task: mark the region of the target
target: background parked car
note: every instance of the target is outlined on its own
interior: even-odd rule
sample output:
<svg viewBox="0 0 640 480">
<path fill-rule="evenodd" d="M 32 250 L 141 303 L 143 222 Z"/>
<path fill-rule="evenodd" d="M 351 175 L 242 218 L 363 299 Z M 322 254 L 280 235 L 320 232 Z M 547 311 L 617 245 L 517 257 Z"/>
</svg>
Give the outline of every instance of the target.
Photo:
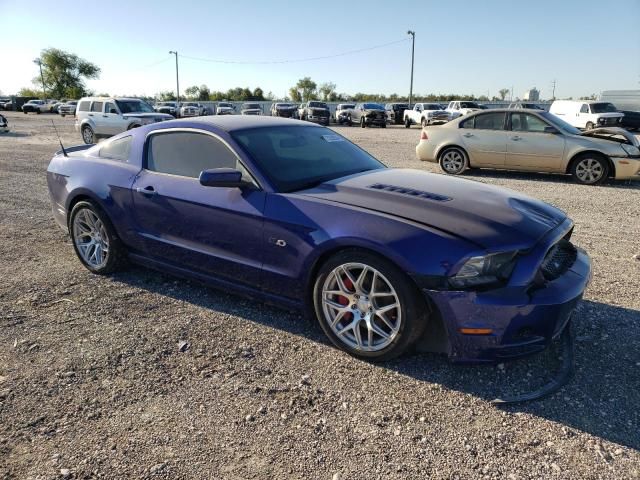
<svg viewBox="0 0 640 480">
<path fill-rule="evenodd" d="M 534 103 L 522 102 L 513 102 L 515 103 L 511 103 L 508 107 L 510 109 L 530 109 L 545 110 L 544 108 Z"/>
<path fill-rule="evenodd" d="M 374 103 L 357 103 L 351 113 L 351 121 L 358 124 L 363 128 L 374 125 L 384 128 L 386 127 L 387 118 L 384 106 Z"/>
<path fill-rule="evenodd" d="M 585 129 L 591 129 L 600 126 L 620 126 L 624 114 L 618 111 L 614 105 L 608 102 L 592 101 L 555 100 L 552 104 L 549 111 L 575 127 Z"/>
<path fill-rule="evenodd" d="M 636 130 L 640 129 L 640 90 L 610 90 L 608 91 L 603 91 L 599 97 L 600 101 L 613 103 L 624 116 L 619 126 L 632 130 Z"/>
<path fill-rule="evenodd" d="M 63 117 L 67 115 L 75 115 L 76 111 L 77 103 L 79 103 L 75 100 L 74 100 L 63 103 L 58 109 L 58 113 Z"/>
<path fill-rule="evenodd" d="M 96 143 L 97 138 L 111 136 L 133 128 L 161 121 L 172 120 L 173 116 L 169 114 L 154 112 L 154 108 L 139 99 L 134 98 L 110 97 L 85 97 L 79 101 L 76 114 L 75 130 L 81 132 L 83 141 L 87 144 Z"/>
<path fill-rule="evenodd" d="M 325 102 L 317 101 L 310 101 L 302 105 L 298 112 L 300 116 L 300 119 L 329 126 L 330 120 L 330 112 L 329 108 Z"/>
<path fill-rule="evenodd" d="M 348 104 L 338 104 L 336 108 L 334 115 L 334 119 L 336 123 L 341 124 L 347 123 L 351 126 L 351 111 L 355 108 L 355 104 L 350 103 Z"/>
<path fill-rule="evenodd" d="M 180 117 L 191 117 L 204 115 L 204 107 L 200 104 L 196 102 L 186 102 L 181 105 L 180 111 Z"/>
<path fill-rule="evenodd" d="M 217 105 L 216 110 L 216 114 L 219 115 L 230 115 L 234 114 L 236 109 L 235 105 L 232 104 L 228 102 L 219 102 Z"/>
<path fill-rule="evenodd" d="M 39 114 L 43 112 L 50 112 L 50 105 L 42 100 L 30 100 L 22 106 L 22 111 L 26 114 L 31 112 Z"/>
<path fill-rule="evenodd" d="M 5 133 L 9 132 L 8 120 L 4 116 L 0 114 L 0 133 Z"/>
<path fill-rule="evenodd" d="M 406 128 L 410 128 L 411 124 L 418 124 L 424 127 L 428 125 L 447 123 L 451 117 L 447 111 L 443 110 L 441 105 L 436 103 L 416 103 L 412 110 L 405 110 L 403 114 L 403 122 Z"/>
<path fill-rule="evenodd" d="M 404 112 L 409 109 L 409 105 L 406 103 L 387 103 L 385 106 L 387 117 L 391 124 L 402 124 L 404 120 Z"/>
<path fill-rule="evenodd" d="M 473 112 L 483 109 L 477 102 L 469 101 L 453 101 L 449 103 L 446 109 L 451 119 L 454 119 L 467 114 Z"/>
<path fill-rule="evenodd" d="M 179 113 L 179 106 L 177 102 L 171 101 L 165 102 L 160 102 L 156 104 L 154 110 L 159 113 L 167 114 L 171 115 L 176 118 L 178 117 Z"/>
<path fill-rule="evenodd" d="M 262 115 L 263 113 L 262 109 L 260 104 L 256 103 L 245 103 L 241 105 L 241 115 Z"/>
<path fill-rule="evenodd" d="M 283 117 L 290 118 L 297 118 L 297 107 L 295 104 L 287 103 L 273 103 L 270 110 L 271 116 Z"/>
<path fill-rule="evenodd" d="M 476 113 L 459 118 L 439 127 L 425 127 L 415 153 L 419 159 L 439 163 L 443 171 L 450 174 L 459 174 L 468 168 L 492 168 L 525 171 L 572 174 L 578 183 L 593 185 L 600 183 L 611 177 L 618 179 L 628 179 L 640 172 L 640 142 L 634 135 L 620 128 L 600 128 L 582 132 L 553 114 L 545 111 L 533 110 L 496 109 Z"/>
<path fill-rule="evenodd" d="M 49 106 L 49 112 L 52 113 L 59 113 L 58 109 L 61 104 L 65 103 L 59 100 L 48 100 L 47 102 Z"/>
</svg>

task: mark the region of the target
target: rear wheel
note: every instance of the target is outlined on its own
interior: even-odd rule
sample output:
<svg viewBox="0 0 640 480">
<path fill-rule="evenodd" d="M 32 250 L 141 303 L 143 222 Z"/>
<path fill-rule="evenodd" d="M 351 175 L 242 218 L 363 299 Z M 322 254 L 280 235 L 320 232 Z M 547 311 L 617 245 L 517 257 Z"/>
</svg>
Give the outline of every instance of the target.
<svg viewBox="0 0 640 480">
<path fill-rule="evenodd" d="M 381 128 L 386 128 L 387 126 L 386 122 L 385 124 L 384 122 L 382 125 L 381 123 Z"/>
<path fill-rule="evenodd" d="M 439 163 L 442 170 L 446 173 L 454 175 L 461 174 L 468 166 L 468 159 L 466 153 L 461 149 L 457 147 L 451 147 L 446 149 L 440 154 Z"/>
<path fill-rule="evenodd" d="M 126 252 L 114 229 L 106 215 L 98 205 L 91 201 L 81 201 L 73 206 L 69 220 L 69 229 L 75 252 L 84 266 L 91 271 L 98 274 L 107 274 L 119 269 L 124 264 Z"/>
<path fill-rule="evenodd" d="M 393 264 L 373 254 L 356 250 L 346 250 L 335 255 L 322 266 L 316 279 L 314 291 L 314 306 L 317 317 L 324 332 L 337 347 L 357 357 L 379 361 L 391 359 L 401 354 L 420 337 L 427 323 L 424 302 L 409 278 Z"/>
<path fill-rule="evenodd" d="M 571 172 L 575 180 L 579 183 L 587 185 L 595 185 L 601 183 L 607 178 L 609 171 L 609 165 L 605 159 L 595 154 L 584 154 L 575 159 L 572 165 Z"/>
<path fill-rule="evenodd" d="M 66 115 L 61 113 L 60 116 L 62 117 L 66 117 L 64 116 Z"/>
<path fill-rule="evenodd" d="M 592 122 L 587 122 L 585 128 L 587 129 L 585 130 L 590 130 L 594 128 L 594 123 Z"/>
<path fill-rule="evenodd" d="M 366 118 L 362 117 L 361 116 L 360 123 L 361 128 L 366 128 L 366 124 L 365 119 Z"/>
<path fill-rule="evenodd" d="M 95 135 L 92 129 L 89 125 L 84 125 L 81 130 L 83 140 L 85 144 L 94 144 L 95 142 Z"/>
<path fill-rule="evenodd" d="M 410 128 L 411 124 L 411 120 L 407 117 L 408 118 L 405 118 L 404 124 L 405 128 Z"/>
</svg>

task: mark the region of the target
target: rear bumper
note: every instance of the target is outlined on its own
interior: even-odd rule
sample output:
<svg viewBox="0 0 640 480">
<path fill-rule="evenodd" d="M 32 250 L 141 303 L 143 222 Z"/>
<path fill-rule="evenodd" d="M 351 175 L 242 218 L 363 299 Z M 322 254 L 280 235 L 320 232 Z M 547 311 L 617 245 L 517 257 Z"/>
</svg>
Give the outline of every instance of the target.
<svg viewBox="0 0 640 480">
<path fill-rule="evenodd" d="M 487 292 L 422 290 L 437 309 L 443 320 L 449 339 L 449 357 L 453 362 L 472 363 L 494 362 L 521 357 L 539 352 L 545 349 L 553 339 L 559 335 L 569 321 L 591 278 L 591 264 L 588 255 L 579 248 L 577 259 L 565 274 L 541 288 L 533 291 L 525 287 L 508 287 Z M 483 328 L 493 330 L 490 335 L 471 335 L 460 333 L 462 328 Z"/>
<path fill-rule="evenodd" d="M 416 148 L 416 155 L 417 159 L 422 161 L 437 162 L 436 155 L 436 146 L 428 140 L 420 140 Z"/>
</svg>

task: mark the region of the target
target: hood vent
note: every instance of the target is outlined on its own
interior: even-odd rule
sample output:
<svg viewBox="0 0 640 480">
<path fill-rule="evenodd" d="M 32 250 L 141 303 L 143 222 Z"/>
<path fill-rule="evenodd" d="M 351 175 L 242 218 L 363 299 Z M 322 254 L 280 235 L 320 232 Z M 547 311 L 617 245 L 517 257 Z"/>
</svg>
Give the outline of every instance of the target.
<svg viewBox="0 0 640 480">
<path fill-rule="evenodd" d="M 453 200 L 449 197 L 445 196 L 428 192 L 407 188 L 378 183 L 370 186 L 369 188 L 391 192 L 404 195 L 437 201 L 443 202 Z"/>
</svg>

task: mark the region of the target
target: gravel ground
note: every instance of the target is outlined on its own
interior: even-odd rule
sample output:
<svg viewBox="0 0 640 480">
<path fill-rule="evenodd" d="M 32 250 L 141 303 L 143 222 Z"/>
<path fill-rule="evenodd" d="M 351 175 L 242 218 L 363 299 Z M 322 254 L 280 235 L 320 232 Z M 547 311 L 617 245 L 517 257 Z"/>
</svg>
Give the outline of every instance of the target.
<svg viewBox="0 0 640 480">
<path fill-rule="evenodd" d="M 13 132 L 0 137 L 0 478 L 198 478 L 241 479 L 482 478 L 495 479 L 558 478 L 640 478 L 640 260 L 640 181 L 616 183 L 598 187 L 577 186 L 567 177 L 480 171 L 466 176 L 473 180 L 506 186 L 559 206 L 575 220 L 574 242 L 590 252 L 596 272 L 573 324 L 576 340 L 576 375 L 564 389 L 549 398 L 526 405 L 496 408 L 488 402 L 498 394 L 529 390 L 545 382 L 559 363 L 557 346 L 533 358 L 496 366 L 454 366 L 436 354 L 414 354 L 376 366 L 352 358 L 330 346 L 318 329 L 296 315 L 137 267 L 110 277 L 93 276 L 80 265 L 65 234 L 52 221 L 44 173 L 49 159 L 58 146 L 49 120 L 54 119 L 67 146 L 80 142 L 71 118 L 7 113 Z M 435 166 L 415 161 L 414 149 L 420 131 L 416 128 L 363 129 L 343 127 L 338 130 L 391 166 L 435 170 Z"/>
</svg>

